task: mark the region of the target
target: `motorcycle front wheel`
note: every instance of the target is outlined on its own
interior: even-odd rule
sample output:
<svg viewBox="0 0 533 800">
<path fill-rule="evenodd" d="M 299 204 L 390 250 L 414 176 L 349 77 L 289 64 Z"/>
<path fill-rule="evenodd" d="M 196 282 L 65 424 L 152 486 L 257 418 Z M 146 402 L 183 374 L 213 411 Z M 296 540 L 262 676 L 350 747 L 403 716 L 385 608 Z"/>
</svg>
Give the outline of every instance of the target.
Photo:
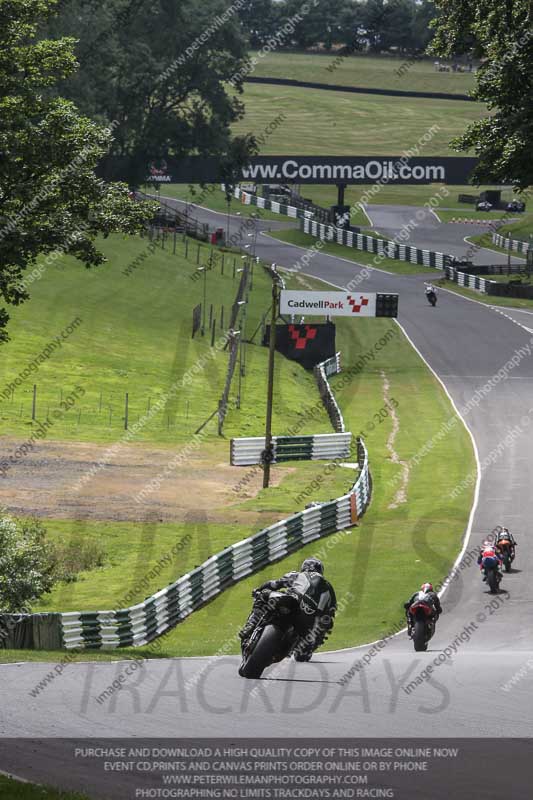
<svg viewBox="0 0 533 800">
<path fill-rule="evenodd" d="M 283 636 L 283 632 L 273 625 L 267 625 L 255 647 L 249 656 L 243 660 L 239 669 L 239 676 L 249 679 L 255 679 L 260 678 L 264 669 L 273 663 L 275 654 L 281 649 L 281 644 Z"/>
</svg>

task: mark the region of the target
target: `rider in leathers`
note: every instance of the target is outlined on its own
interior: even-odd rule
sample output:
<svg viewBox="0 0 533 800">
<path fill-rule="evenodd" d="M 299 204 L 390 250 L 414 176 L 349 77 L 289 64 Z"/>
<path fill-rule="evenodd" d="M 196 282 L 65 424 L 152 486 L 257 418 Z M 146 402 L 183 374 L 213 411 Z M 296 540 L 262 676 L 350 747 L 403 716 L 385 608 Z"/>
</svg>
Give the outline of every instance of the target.
<svg viewBox="0 0 533 800">
<path fill-rule="evenodd" d="M 322 644 L 333 627 L 333 620 L 336 610 L 336 597 L 332 586 L 323 576 L 323 566 L 319 559 L 309 558 L 302 563 L 300 571 L 289 572 L 277 580 L 267 581 L 253 592 L 254 604 L 250 615 L 240 634 L 243 650 L 247 641 L 268 606 L 268 598 L 271 592 L 284 588 L 299 600 L 300 613 L 296 621 L 296 628 L 300 636 L 292 652 L 295 659 L 299 661 L 309 661 L 314 651 Z"/>
<path fill-rule="evenodd" d="M 420 590 L 413 593 L 410 599 L 403 605 L 406 612 L 408 627 L 408 633 L 411 634 L 413 623 L 412 615 L 409 610 L 412 604 L 418 599 L 422 599 L 430 604 L 434 610 L 432 616 L 433 621 L 436 623 L 442 611 L 440 600 L 431 583 L 426 582 L 422 585 Z"/>
</svg>

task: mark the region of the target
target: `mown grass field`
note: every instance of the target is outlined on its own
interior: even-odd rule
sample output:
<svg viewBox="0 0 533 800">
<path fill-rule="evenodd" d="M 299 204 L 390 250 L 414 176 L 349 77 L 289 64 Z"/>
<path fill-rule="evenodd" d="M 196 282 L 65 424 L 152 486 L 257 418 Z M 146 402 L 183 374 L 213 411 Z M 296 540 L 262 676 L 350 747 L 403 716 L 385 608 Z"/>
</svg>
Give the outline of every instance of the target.
<svg viewBox="0 0 533 800">
<path fill-rule="evenodd" d="M 356 55 L 340 58 L 334 52 L 320 54 L 276 52 L 260 56 L 255 50 L 251 55 L 259 58 L 252 75 L 259 77 L 291 78 L 298 80 L 359 87 L 413 91 L 440 92 L 454 94 L 467 94 L 475 85 L 475 73 L 437 72 L 432 59 L 425 59 L 411 63 L 401 58 L 384 56 L 380 57 Z"/>
<path fill-rule="evenodd" d="M 0 798 L 7 800 L 89 800 L 86 796 L 78 793 L 64 792 L 51 788 L 20 782 L 0 775 Z"/>
<path fill-rule="evenodd" d="M 261 137 L 275 117 L 284 114 L 284 120 L 271 135 L 267 136 L 260 151 L 264 154 L 335 155 L 401 155 L 406 149 L 418 145 L 426 133 L 433 129 L 421 148 L 420 155 L 454 155 L 449 146 L 450 140 L 464 130 L 468 123 L 488 115 L 482 104 L 454 101 L 387 97 L 270 85 L 245 84 L 242 98 L 246 111 L 244 118 L 234 126 L 235 132 L 241 134 L 252 132 Z"/>
<path fill-rule="evenodd" d="M 376 254 L 348 247 L 334 243 L 325 243 L 319 252 L 339 257 L 361 264 L 398 274 L 418 274 L 431 272 L 431 268 L 417 265 L 402 261 L 387 258 L 376 260 Z M 316 242 L 315 237 L 298 230 L 288 230 L 286 231 L 272 232 L 268 235 L 279 240 L 298 247 L 311 248 Z"/>
</svg>

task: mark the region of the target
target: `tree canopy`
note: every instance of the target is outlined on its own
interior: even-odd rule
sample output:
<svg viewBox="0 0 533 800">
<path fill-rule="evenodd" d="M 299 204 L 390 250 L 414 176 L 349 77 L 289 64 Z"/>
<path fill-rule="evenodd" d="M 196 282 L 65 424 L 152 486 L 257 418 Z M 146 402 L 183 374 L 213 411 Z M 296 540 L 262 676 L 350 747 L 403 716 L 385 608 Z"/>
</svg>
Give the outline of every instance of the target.
<svg viewBox="0 0 533 800">
<path fill-rule="evenodd" d="M 129 200 L 127 186 L 123 184 L 106 184 L 95 175 L 95 167 L 109 148 L 113 135 L 111 127 L 105 128 L 79 113 L 75 104 L 53 94 L 54 87 L 73 73 L 76 67 L 73 39 L 65 38 L 56 40 L 38 39 L 38 30 L 54 6 L 53 0 L 0 0 L 0 296 L 6 304 L 18 304 L 29 297 L 23 283 L 24 271 L 39 255 L 56 251 L 71 253 L 89 266 L 101 264 L 105 259 L 95 245 L 95 236 L 116 231 L 137 232 L 153 212 L 151 207 Z M 0 309 L 0 341 L 5 340 L 8 315 L 5 309 Z"/>
<path fill-rule="evenodd" d="M 244 107 L 228 81 L 242 70 L 247 62 L 247 42 L 242 32 L 237 5 L 224 0 L 115 0 L 64 0 L 59 15 L 50 22 L 50 32 L 55 35 L 76 37 L 78 41 L 75 51 L 80 67 L 59 85 L 60 92 L 75 102 L 84 113 L 113 127 L 112 154 L 126 158 L 127 179 L 134 185 L 144 181 L 149 161 L 167 156 L 204 155 L 227 156 L 233 148 L 230 126 L 244 114 Z"/>
<path fill-rule="evenodd" d="M 477 0 L 476 4 L 468 0 L 435 0 L 435 4 L 442 12 L 436 25 L 436 36 L 431 48 L 434 53 L 442 56 L 469 53 L 481 60 L 473 97 L 487 104 L 491 115 L 470 125 L 464 134 L 453 142 L 459 150 L 473 149 L 480 160 L 473 176 L 480 182 L 511 183 L 522 189 L 533 185 L 533 160 L 531 156 L 533 140 L 533 8 L 530 0 Z"/>
</svg>

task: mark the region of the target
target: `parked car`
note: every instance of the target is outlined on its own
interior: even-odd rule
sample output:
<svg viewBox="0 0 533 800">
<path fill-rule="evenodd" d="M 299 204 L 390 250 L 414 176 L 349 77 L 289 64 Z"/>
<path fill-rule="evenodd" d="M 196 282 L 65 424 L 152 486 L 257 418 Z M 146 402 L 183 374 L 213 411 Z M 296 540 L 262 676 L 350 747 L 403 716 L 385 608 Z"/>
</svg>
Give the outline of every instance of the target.
<svg viewBox="0 0 533 800">
<path fill-rule="evenodd" d="M 522 213 L 525 211 L 525 203 L 522 201 L 514 200 L 514 199 L 508 203 L 506 209 L 508 211 Z"/>
<path fill-rule="evenodd" d="M 491 203 L 487 201 L 479 201 L 476 206 L 476 210 L 481 211 L 490 211 L 493 207 Z"/>
</svg>

